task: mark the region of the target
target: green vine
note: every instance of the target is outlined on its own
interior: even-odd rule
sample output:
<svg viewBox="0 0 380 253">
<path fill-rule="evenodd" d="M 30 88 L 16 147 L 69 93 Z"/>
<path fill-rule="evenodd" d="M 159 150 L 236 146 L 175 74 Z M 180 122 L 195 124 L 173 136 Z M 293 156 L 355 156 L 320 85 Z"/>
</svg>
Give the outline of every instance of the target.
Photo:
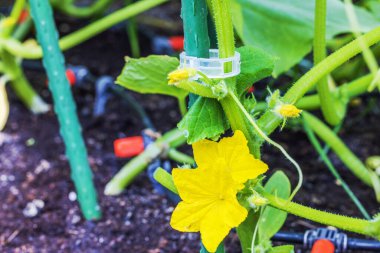
<svg viewBox="0 0 380 253">
<path fill-rule="evenodd" d="M 335 97 L 330 88 L 328 80 L 328 75 L 322 77 L 317 84 L 317 89 L 321 104 L 321 109 L 326 121 L 332 125 L 336 125 L 340 123 L 344 116 L 345 112 L 345 105 L 338 99 L 340 98 Z M 314 64 L 317 64 L 323 60 L 326 56 L 326 17 L 327 7 L 326 0 L 316 0 L 315 12 L 314 43 Z"/>
</svg>

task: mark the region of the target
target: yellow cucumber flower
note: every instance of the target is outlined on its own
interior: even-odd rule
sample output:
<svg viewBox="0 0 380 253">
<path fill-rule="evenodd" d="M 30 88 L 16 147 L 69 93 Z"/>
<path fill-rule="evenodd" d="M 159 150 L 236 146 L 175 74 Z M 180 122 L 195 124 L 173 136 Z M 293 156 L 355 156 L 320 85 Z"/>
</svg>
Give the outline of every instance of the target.
<svg viewBox="0 0 380 253">
<path fill-rule="evenodd" d="M 281 116 L 285 118 L 292 118 L 299 117 L 299 116 L 302 111 L 295 106 L 291 104 L 280 104 L 282 105 L 278 105 L 275 111 Z"/>
<path fill-rule="evenodd" d="M 199 168 L 194 169 L 183 169 L 175 168 L 172 173 L 174 182 L 182 200 L 175 209 L 172 215 L 170 223 L 173 228 L 182 232 L 200 232 L 202 241 L 204 245 L 209 252 L 215 252 L 218 246 L 227 235 L 232 228 L 237 226 L 246 219 L 248 211 L 242 206 L 239 203 L 236 196 L 237 192 L 243 188 L 245 182 L 249 179 L 254 179 L 267 171 L 268 167 L 265 163 L 255 158 L 251 155 L 247 146 L 247 140 L 241 131 L 236 131 L 233 137 L 224 138 L 219 142 L 204 140 L 194 143 L 193 148 L 195 160 Z"/>
<path fill-rule="evenodd" d="M 194 77 L 197 73 L 196 69 L 190 68 L 181 68 L 183 69 L 178 69 L 173 71 L 168 74 L 168 83 L 170 84 L 174 84 L 181 81 L 186 80 L 187 80 L 192 77 Z"/>
</svg>

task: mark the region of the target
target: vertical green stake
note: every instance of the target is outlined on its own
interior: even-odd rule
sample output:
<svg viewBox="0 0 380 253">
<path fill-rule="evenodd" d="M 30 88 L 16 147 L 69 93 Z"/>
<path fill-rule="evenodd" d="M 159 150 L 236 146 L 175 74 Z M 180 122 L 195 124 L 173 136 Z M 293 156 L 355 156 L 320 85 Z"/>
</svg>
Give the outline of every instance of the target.
<svg viewBox="0 0 380 253">
<path fill-rule="evenodd" d="M 101 213 L 97 201 L 96 191 L 92 179 L 92 173 L 87 158 L 87 153 L 81 133 L 81 128 L 77 116 L 75 103 L 73 99 L 68 81 L 65 75 L 64 59 L 58 44 L 58 35 L 54 21 L 50 4 L 48 0 L 30 0 L 31 13 L 34 21 L 37 32 L 37 38 L 43 50 L 43 63 L 47 73 L 49 81 L 49 88 L 53 96 L 54 106 L 60 125 L 60 132 L 66 147 L 66 152 L 71 168 L 71 177 L 74 182 L 78 197 L 79 204 L 86 219 L 100 219 Z"/>
<path fill-rule="evenodd" d="M 208 26 L 207 21 L 208 11 L 207 7 L 206 0 L 181 0 L 182 4 L 181 15 L 183 20 L 184 38 L 184 48 L 187 55 L 196 57 L 205 58 L 209 58 L 210 40 L 208 34 Z M 199 97 L 191 93 L 190 92 L 189 99 L 189 108 Z"/>
<path fill-rule="evenodd" d="M 182 0 L 182 8 L 181 15 L 183 20 L 184 34 L 184 46 L 186 54 L 190 56 L 205 58 L 209 58 L 210 39 L 209 41 L 207 20 L 208 12 L 207 7 L 206 0 Z"/>
</svg>

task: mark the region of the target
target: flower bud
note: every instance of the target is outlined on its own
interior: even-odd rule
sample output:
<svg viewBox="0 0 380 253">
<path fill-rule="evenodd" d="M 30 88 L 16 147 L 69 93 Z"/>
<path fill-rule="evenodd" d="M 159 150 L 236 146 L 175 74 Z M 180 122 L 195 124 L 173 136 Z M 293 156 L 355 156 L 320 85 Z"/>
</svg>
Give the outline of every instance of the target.
<svg viewBox="0 0 380 253">
<path fill-rule="evenodd" d="M 228 91 L 227 86 L 224 80 L 221 80 L 223 81 L 217 83 L 217 84 L 212 86 L 211 89 L 214 95 L 218 97 L 219 98 L 223 98 L 227 95 Z"/>
<path fill-rule="evenodd" d="M 197 73 L 196 69 L 190 68 L 182 68 L 184 69 L 179 69 L 175 70 L 168 74 L 168 83 L 170 84 L 174 84 L 184 80 L 188 80 L 189 78 L 194 77 Z"/>
<path fill-rule="evenodd" d="M 247 200 L 250 206 L 254 209 L 264 205 L 268 204 L 268 200 L 257 193 L 255 191 L 251 196 L 247 198 Z"/>
</svg>

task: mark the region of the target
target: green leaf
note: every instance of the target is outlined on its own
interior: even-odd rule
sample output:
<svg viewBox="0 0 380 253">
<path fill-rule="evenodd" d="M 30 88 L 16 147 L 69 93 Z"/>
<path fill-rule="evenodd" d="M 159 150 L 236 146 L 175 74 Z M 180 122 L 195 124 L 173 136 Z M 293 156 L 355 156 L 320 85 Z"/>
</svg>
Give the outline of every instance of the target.
<svg viewBox="0 0 380 253">
<path fill-rule="evenodd" d="M 218 247 L 215 253 L 225 253 L 225 250 L 223 242 L 218 246 Z M 200 253 L 209 253 L 205 247 L 203 245 L 202 243 Z"/>
<path fill-rule="evenodd" d="M 261 48 L 266 52 L 277 58 L 274 74 L 278 75 L 292 67 L 311 51 L 314 33 L 314 13 L 315 1 L 295 0 L 233 0 L 232 8 L 234 24 L 239 35 L 245 44 Z M 349 23 L 345 12 L 344 3 L 338 0 L 327 0 L 327 30 L 326 35 L 329 40 L 338 34 L 347 33 L 351 31 Z M 379 22 L 372 14 L 360 7 L 355 7 L 360 26 L 363 32 L 368 31 L 378 26 Z"/>
<path fill-rule="evenodd" d="M 273 235 L 279 231 L 283 225 L 287 217 L 287 213 L 278 209 L 268 206 L 263 210 L 259 223 L 259 230 L 260 240 L 270 239 Z M 289 197 L 291 189 L 291 185 L 289 180 L 285 174 L 285 173 L 281 171 L 276 171 L 278 172 L 274 173 L 265 185 L 265 189 L 266 191 L 276 195 L 281 198 L 286 199 Z"/>
<path fill-rule="evenodd" d="M 365 3 L 365 4 L 376 17 L 378 19 L 380 19 L 380 2 L 377 0 L 370 0 Z"/>
<path fill-rule="evenodd" d="M 280 246 L 274 247 L 267 252 L 269 253 L 294 253 L 294 246 L 292 245 L 284 245 Z"/>
<path fill-rule="evenodd" d="M 217 137 L 229 128 L 228 121 L 220 104 L 216 99 L 205 98 L 200 96 L 194 103 L 191 107 L 188 112 L 180 122 L 179 121 L 178 128 L 181 130 L 185 131 L 187 136 L 187 142 L 190 144 L 202 139 L 209 138 L 213 138 Z"/>
<path fill-rule="evenodd" d="M 126 58 L 126 63 L 121 74 L 117 79 L 116 83 L 131 90 L 141 93 L 148 93 L 168 95 L 178 97 L 185 97 L 188 93 L 187 91 L 168 85 L 167 78 L 168 74 L 179 66 L 179 62 L 177 58 L 173 57 L 165 56 L 152 55 L 147 57 L 136 59 L 130 58 Z"/>
<path fill-rule="evenodd" d="M 253 236 L 257 221 L 259 217 L 259 213 L 251 209 L 249 212 L 247 217 L 245 221 L 243 222 L 236 228 L 237 232 L 240 242 L 242 250 L 242 253 L 251 253 L 251 244 Z"/>
<path fill-rule="evenodd" d="M 266 53 L 262 49 L 255 47 L 249 46 L 245 46 L 237 49 L 240 54 L 241 58 L 241 72 L 237 78 L 237 84 L 236 88 L 239 96 L 243 94 L 245 90 L 251 86 L 255 82 L 271 75 L 273 71 L 274 67 L 274 58 Z"/>
</svg>

